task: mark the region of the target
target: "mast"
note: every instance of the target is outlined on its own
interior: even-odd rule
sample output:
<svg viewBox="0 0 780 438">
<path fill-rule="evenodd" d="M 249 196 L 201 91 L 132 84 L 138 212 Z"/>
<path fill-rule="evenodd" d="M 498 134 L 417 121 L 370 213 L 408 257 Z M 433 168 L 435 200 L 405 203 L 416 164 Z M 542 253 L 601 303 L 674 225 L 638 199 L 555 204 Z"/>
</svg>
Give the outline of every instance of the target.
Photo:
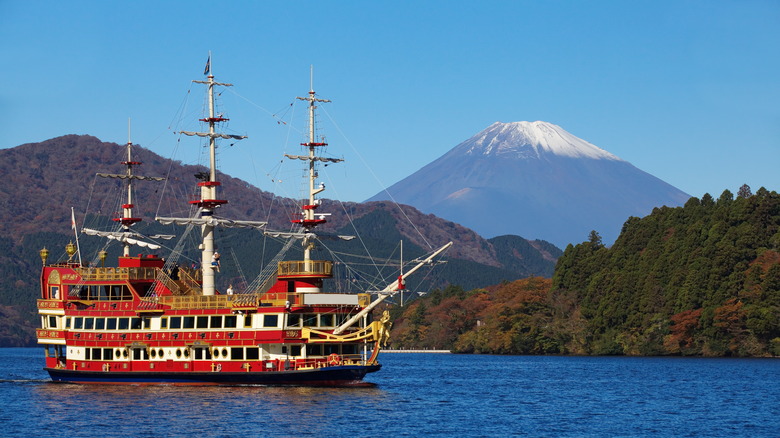
<svg viewBox="0 0 780 438">
<path fill-rule="evenodd" d="M 208 133 L 182 131 L 184 135 L 207 137 L 209 145 L 209 171 L 207 176 L 201 176 L 202 181 L 198 183 L 201 199 L 189 202 L 199 207 L 201 219 L 210 219 L 213 215 L 215 209 L 229 201 L 217 199 L 217 187 L 221 185 L 216 176 L 216 138 L 225 138 L 243 139 L 248 137 L 220 134 L 216 132 L 216 124 L 230 120 L 215 113 L 214 86 L 221 86 L 229 87 L 233 84 L 216 82 L 211 71 L 210 53 L 204 73 L 208 75 L 206 81 L 193 80 L 193 82 L 207 85 L 208 107 L 208 117 L 198 120 L 208 123 Z M 215 225 L 209 221 L 205 221 L 201 226 L 202 241 L 201 250 L 201 260 L 203 284 L 202 285 L 203 295 L 215 295 L 215 270 L 218 270 L 218 265 L 212 266 L 215 249 L 214 242 L 214 231 Z"/>
<path fill-rule="evenodd" d="M 122 206 L 122 216 L 111 219 L 121 225 L 121 230 L 118 232 L 109 232 L 101 231 L 85 228 L 81 231 L 89 235 L 96 235 L 116 240 L 122 243 L 123 247 L 123 257 L 130 257 L 130 249 L 132 245 L 136 245 L 153 249 L 160 249 L 158 245 L 145 242 L 137 239 L 138 235 L 131 230 L 131 226 L 143 219 L 133 216 L 134 200 L 134 180 L 165 181 L 164 177 L 154 177 L 138 176 L 133 173 L 133 168 L 142 164 L 142 162 L 133 160 L 132 155 L 132 143 L 130 133 L 130 119 L 128 119 L 128 141 L 126 145 L 126 161 L 122 161 L 121 164 L 125 165 L 126 169 L 124 174 L 118 174 L 96 173 L 98 177 L 124 179 L 125 181 L 126 202 Z M 162 238 L 169 238 L 173 236 L 156 236 Z"/>
<path fill-rule="evenodd" d="M 133 166 L 142 164 L 132 160 L 132 146 L 130 130 L 130 118 L 128 118 L 128 141 L 126 145 L 126 161 L 122 162 L 126 167 L 126 175 L 127 181 L 126 188 L 127 202 L 122 206 L 123 214 L 121 218 L 114 218 L 114 220 L 121 223 L 123 232 L 129 233 L 131 225 L 142 220 L 133 216 Z M 123 257 L 130 257 L 130 243 L 126 241 L 123 244 Z"/>
<path fill-rule="evenodd" d="M 324 158 L 316 155 L 316 148 L 327 146 L 326 142 L 318 142 L 316 138 L 316 113 L 317 103 L 330 103 L 330 100 L 317 98 L 313 86 L 313 66 L 311 70 L 310 90 L 307 97 L 296 97 L 296 99 L 308 102 L 308 125 L 309 129 L 308 142 L 300 144 L 308 149 L 308 155 L 304 156 L 291 155 L 285 154 L 286 158 L 303 160 L 308 162 L 308 195 L 307 204 L 302 206 L 302 219 L 293 220 L 292 222 L 301 225 L 305 230 L 306 235 L 303 239 L 305 270 L 310 271 L 311 253 L 315 246 L 313 236 L 309 236 L 312 230 L 318 225 L 326 222 L 325 218 L 326 214 L 319 214 L 315 219 L 315 210 L 319 207 L 320 203 L 315 196 L 325 190 L 325 184 L 321 182 L 317 188 L 316 181 L 318 175 L 315 165 L 316 161 L 337 163 L 343 161 L 342 159 Z"/>
<path fill-rule="evenodd" d="M 216 178 L 216 138 L 242 140 L 248 136 L 230 135 L 217 132 L 216 124 L 230 120 L 219 114 L 215 114 L 214 93 L 214 86 L 232 86 L 232 84 L 215 82 L 211 70 L 210 54 L 204 72 L 208 76 L 206 81 L 193 80 L 193 82 L 208 85 L 208 102 L 209 112 L 208 117 L 198 120 L 208 123 L 208 132 L 202 132 L 180 131 L 183 135 L 205 137 L 209 139 L 209 172 L 196 175 L 201 181 L 197 183 L 200 188 L 200 199 L 189 202 L 198 207 L 199 217 L 187 218 L 157 217 L 157 221 L 163 224 L 172 224 L 183 225 L 192 224 L 201 226 L 202 242 L 200 246 L 201 251 L 202 287 L 203 295 L 215 295 L 215 273 L 219 267 L 211 264 L 216 249 L 214 243 L 214 230 L 215 226 L 253 228 L 260 229 L 266 226 L 268 222 L 224 219 L 216 217 L 214 213 L 215 209 L 229 201 L 217 199 L 217 189 L 221 184 Z"/>
</svg>

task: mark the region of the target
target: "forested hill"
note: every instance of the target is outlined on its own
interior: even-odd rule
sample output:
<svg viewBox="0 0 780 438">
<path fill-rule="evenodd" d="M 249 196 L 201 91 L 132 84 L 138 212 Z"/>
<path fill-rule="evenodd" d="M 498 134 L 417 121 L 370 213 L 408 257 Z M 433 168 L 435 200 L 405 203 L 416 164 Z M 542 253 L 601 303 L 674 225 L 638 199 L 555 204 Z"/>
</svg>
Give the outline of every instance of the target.
<svg viewBox="0 0 780 438">
<path fill-rule="evenodd" d="M 625 224 L 617 242 L 610 249 L 591 241 L 567 249 L 557 265 L 552 288 L 574 294 L 581 303 L 583 317 L 587 319 L 593 346 L 603 353 L 672 353 L 718 355 L 757 355 L 780 346 L 780 205 L 780 195 L 762 188 L 753 196 L 744 186 L 736 200 L 730 191 L 725 191 L 716 202 L 710 195 L 690 199 L 683 208 L 659 208 L 644 219 L 630 218 Z"/>
<path fill-rule="evenodd" d="M 780 355 L 780 195 L 762 188 L 753 196 L 745 185 L 737 198 L 727 190 L 716 200 L 709 195 L 690 199 L 683 208 L 656 208 L 650 216 L 629 218 L 612 248 L 605 247 L 594 232 L 590 241 L 566 248 L 556 267 L 552 282 L 542 279 L 519 280 L 492 290 L 463 291 L 451 288 L 439 291 L 411 305 L 397 320 L 394 341 L 396 347 L 423 346 L 454 349 L 465 352 L 538 354 L 584 354 L 754 356 Z"/>
</svg>

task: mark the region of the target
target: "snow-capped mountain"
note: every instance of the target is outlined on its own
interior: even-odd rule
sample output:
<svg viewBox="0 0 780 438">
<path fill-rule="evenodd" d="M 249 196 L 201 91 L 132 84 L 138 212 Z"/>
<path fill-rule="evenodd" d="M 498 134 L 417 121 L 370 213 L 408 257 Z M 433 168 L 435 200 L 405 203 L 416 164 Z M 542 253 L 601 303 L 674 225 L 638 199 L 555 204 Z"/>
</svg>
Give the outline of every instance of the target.
<svg viewBox="0 0 780 438">
<path fill-rule="evenodd" d="M 367 201 L 392 200 L 467 226 L 487 238 L 511 233 L 525 238 L 547 240 L 561 247 L 586 240 L 591 230 L 598 231 L 606 244 L 611 244 L 617 237 L 624 222 L 631 216 L 646 216 L 654 207 L 682 205 L 690 196 L 614 155 L 569 133 L 559 126 L 545 122 L 531 122 L 495 123 L 457 146 L 438 159 Z"/>
</svg>

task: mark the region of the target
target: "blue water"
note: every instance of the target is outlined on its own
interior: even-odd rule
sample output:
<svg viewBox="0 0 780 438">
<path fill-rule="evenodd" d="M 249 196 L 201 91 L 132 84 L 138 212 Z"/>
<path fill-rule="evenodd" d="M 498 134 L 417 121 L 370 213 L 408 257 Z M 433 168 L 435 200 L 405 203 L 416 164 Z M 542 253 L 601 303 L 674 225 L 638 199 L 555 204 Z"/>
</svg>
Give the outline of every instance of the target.
<svg viewBox="0 0 780 438">
<path fill-rule="evenodd" d="M 732 437 L 780 437 L 780 359 L 703 359 L 669 358 L 478 356 L 431 354 L 382 354 L 383 370 L 366 378 L 377 385 L 372 388 L 336 388 L 85 386 L 50 383 L 42 368 L 42 349 L 0 349 L 0 399 L 6 404 L 0 411 L 0 436 L 94 437 L 115 436 L 321 437 L 440 436 L 529 436 L 570 437 L 593 436 Z"/>
</svg>

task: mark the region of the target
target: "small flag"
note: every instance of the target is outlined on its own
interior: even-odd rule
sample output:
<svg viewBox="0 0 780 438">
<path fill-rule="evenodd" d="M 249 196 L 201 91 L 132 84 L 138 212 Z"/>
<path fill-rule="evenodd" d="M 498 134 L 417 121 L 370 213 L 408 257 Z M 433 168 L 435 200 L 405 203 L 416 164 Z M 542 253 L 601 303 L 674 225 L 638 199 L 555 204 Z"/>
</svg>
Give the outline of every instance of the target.
<svg viewBox="0 0 780 438">
<path fill-rule="evenodd" d="M 210 72 L 210 55 L 209 55 L 204 71 L 204 75 L 208 75 Z"/>
<path fill-rule="evenodd" d="M 75 230 L 76 230 L 76 224 L 74 210 L 72 207 L 71 211 L 72 215 L 71 221 L 72 229 Z"/>
</svg>

